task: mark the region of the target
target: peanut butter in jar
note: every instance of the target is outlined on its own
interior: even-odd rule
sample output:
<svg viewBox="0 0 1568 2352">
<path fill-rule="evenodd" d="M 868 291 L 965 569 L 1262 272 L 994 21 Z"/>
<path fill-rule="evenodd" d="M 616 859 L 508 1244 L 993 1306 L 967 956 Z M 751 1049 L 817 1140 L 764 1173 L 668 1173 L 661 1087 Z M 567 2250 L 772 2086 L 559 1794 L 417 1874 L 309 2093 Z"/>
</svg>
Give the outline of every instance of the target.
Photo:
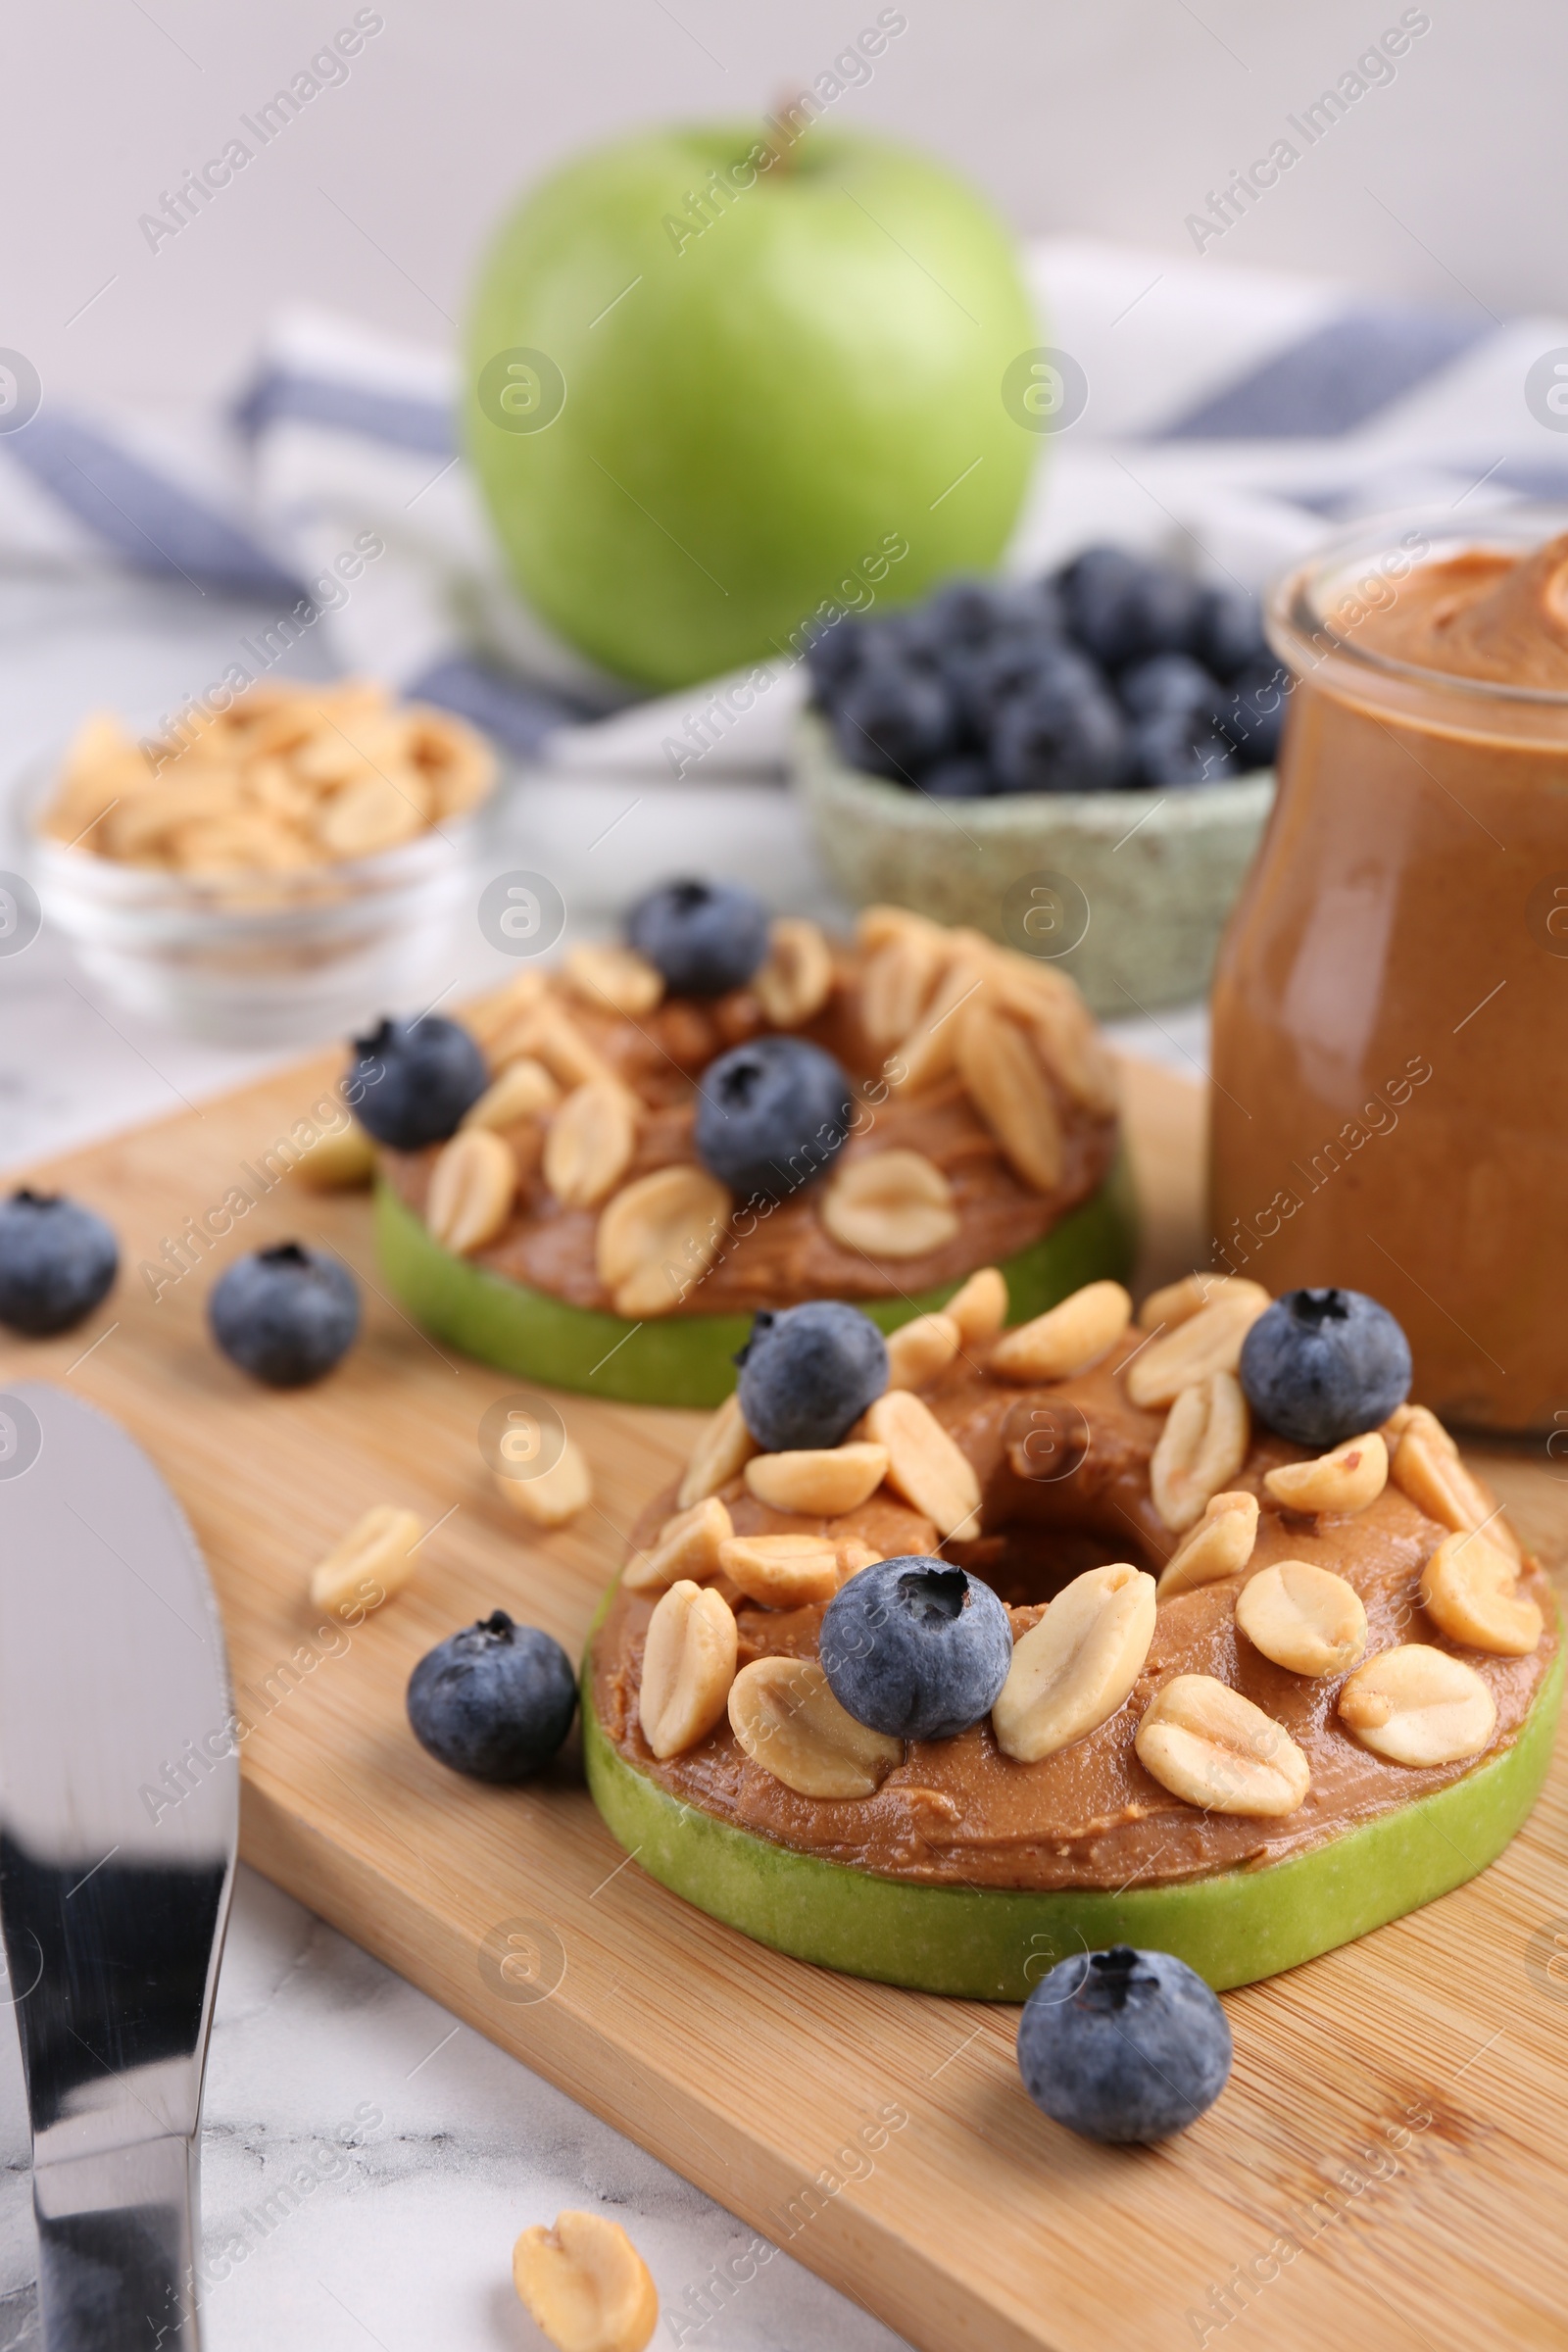
<svg viewBox="0 0 1568 2352">
<path fill-rule="evenodd" d="M 1211 1192 L 1215 1264 L 1261 1279 L 1271 1290 L 1334 1284 L 1371 1292 L 1402 1321 L 1414 1350 L 1414 1394 L 1447 1420 L 1502 1431 L 1568 1429 L 1568 530 L 1563 516 L 1512 510 L 1461 540 L 1451 520 L 1398 521 L 1321 554 L 1281 581 L 1270 600 L 1270 638 L 1291 672 L 1276 808 L 1221 949 L 1214 989 Z"/>
</svg>

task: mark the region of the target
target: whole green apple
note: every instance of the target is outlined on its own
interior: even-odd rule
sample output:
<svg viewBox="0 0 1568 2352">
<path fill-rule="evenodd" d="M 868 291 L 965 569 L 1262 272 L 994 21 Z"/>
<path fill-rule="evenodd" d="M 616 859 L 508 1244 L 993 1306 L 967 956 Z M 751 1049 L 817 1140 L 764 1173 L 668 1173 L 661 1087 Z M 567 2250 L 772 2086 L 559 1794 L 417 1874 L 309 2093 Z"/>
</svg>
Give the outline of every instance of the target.
<svg viewBox="0 0 1568 2352">
<path fill-rule="evenodd" d="M 503 226 L 480 271 L 467 346 L 466 440 L 519 588 L 540 615 L 606 669 L 667 689 L 803 645 L 810 615 L 913 600 L 939 578 L 995 564 L 1020 506 L 1035 441 L 1003 408 L 1003 372 L 1039 336 L 1005 230 L 971 190 L 930 158 L 815 124 L 794 144 L 781 128 L 707 127 L 637 137 L 577 159 L 533 192 Z"/>
</svg>

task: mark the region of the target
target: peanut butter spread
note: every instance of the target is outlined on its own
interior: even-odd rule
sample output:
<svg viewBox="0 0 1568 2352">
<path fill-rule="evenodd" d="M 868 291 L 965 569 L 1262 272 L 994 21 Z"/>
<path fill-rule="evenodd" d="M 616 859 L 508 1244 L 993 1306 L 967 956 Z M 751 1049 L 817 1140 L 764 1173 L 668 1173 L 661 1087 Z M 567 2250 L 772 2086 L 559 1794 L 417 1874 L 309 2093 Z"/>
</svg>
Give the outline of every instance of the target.
<svg viewBox="0 0 1568 2352">
<path fill-rule="evenodd" d="M 900 1088 L 897 1056 L 872 1045 L 860 1017 L 863 951 L 835 951 L 833 987 L 819 1013 L 790 1032 L 833 1054 L 856 1087 L 855 1125 L 830 1173 L 894 1149 L 918 1152 L 947 1178 L 958 1226 L 953 1239 L 919 1256 L 881 1260 L 837 1242 L 817 1212 L 824 1177 L 775 1205 L 736 1203 L 715 1261 L 689 1289 L 673 1312 L 711 1314 L 784 1306 L 807 1298 L 915 1296 L 1032 1247 L 1100 1187 L 1110 1170 L 1118 1141 L 1110 1064 L 1086 1011 L 1062 982 L 1078 1071 L 1076 1086 L 1041 1073 L 1054 1102 L 1062 1144 L 1059 1181 L 1044 1192 L 1019 1177 L 952 1067 L 916 1089 Z M 637 1098 L 636 1143 L 623 1183 L 669 1165 L 697 1163 L 694 1127 L 702 1073 L 718 1054 L 770 1030 L 755 992 L 741 988 L 715 1001 L 673 998 L 635 1020 L 561 993 L 576 1030 Z M 612 1302 L 595 1265 L 599 1207 L 568 1207 L 553 1196 L 541 1172 L 542 1126 L 525 1120 L 503 1131 L 519 1166 L 516 1198 L 508 1224 L 469 1262 L 585 1308 L 608 1309 Z M 401 1200 L 422 1216 L 439 1145 L 417 1152 L 383 1152 L 382 1170 Z"/>
<path fill-rule="evenodd" d="M 1371 1754 L 1335 1716 L 1343 1676 L 1309 1679 L 1269 1663 L 1237 1629 L 1234 1606 L 1244 1582 L 1269 1563 L 1292 1557 L 1331 1568 L 1354 1586 L 1368 1614 L 1367 1656 L 1402 1642 L 1424 1642 L 1460 1656 L 1488 1682 L 1497 1709 L 1496 1730 L 1482 1762 L 1511 1744 L 1549 1667 L 1557 1640 L 1546 1579 L 1529 1560 L 1518 1588 L 1542 1606 L 1548 1630 L 1529 1657 L 1490 1655 L 1448 1642 L 1420 1606 L 1419 1572 L 1448 1530 L 1426 1517 L 1395 1484 L 1355 1515 L 1306 1517 L 1282 1510 L 1263 1490 L 1264 1474 L 1303 1450 L 1260 1431 L 1233 1487 L 1258 1494 L 1262 1508 L 1255 1547 L 1246 1572 L 1159 1601 L 1155 1634 L 1140 1678 L 1124 1706 L 1086 1738 L 1033 1764 L 1002 1755 L 987 1720 L 951 1740 L 908 1743 L 904 1760 L 868 1798 L 818 1800 L 796 1794 L 742 1751 L 726 1721 L 689 1751 L 660 1763 L 645 1743 L 636 1717 L 642 1647 L 655 1597 L 616 1591 L 592 1647 L 592 1690 L 597 1716 L 624 1760 L 696 1808 L 791 1847 L 889 1878 L 1007 1888 L 1123 1888 L 1269 1864 L 1305 1850 L 1459 1779 L 1475 1762 L 1410 1769 Z M 1149 1463 L 1164 1418 L 1130 1404 L 1119 1372 L 1140 1335 L 1129 1334 L 1106 1365 L 1051 1387 L 1021 1388 L 986 1378 L 983 1346 L 923 1394 L 977 1469 L 983 1493 L 980 1536 L 948 1551 L 999 1591 L 1021 1636 L 1055 1592 L 1087 1567 L 1121 1558 L 1156 1572 L 1178 1545 L 1150 1501 Z M 1135 1730 L 1155 1690 L 1178 1673 L 1220 1679 L 1278 1721 L 1307 1756 L 1312 1786 L 1297 1812 L 1272 1821 L 1204 1812 L 1171 1794 L 1145 1771 L 1134 1750 Z M 884 1556 L 936 1550 L 936 1528 L 883 1492 L 834 1522 L 790 1515 L 758 1503 L 739 1478 L 722 1491 L 737 1533 L 825 1532 L 858 1536 Z M 767 1654 L 815 1656 L 823 1606 L 769 1612 L 718 1580 L 738 1618 L 741 1665 Z M 674 1504 L 669 1494 L 651 1505 L 636 1534 L 646 1544 Z"/>
<path fill-rule="evenodd" d="M 1414 569 L 1387 608 L 1370 612 L 1357 627 L 1357 636 L 1374 654 L 1449 675 L 1555 692 L 1568 691 L 1568 533 L 1522 557 L 1481 547 Z"/>
</svg>

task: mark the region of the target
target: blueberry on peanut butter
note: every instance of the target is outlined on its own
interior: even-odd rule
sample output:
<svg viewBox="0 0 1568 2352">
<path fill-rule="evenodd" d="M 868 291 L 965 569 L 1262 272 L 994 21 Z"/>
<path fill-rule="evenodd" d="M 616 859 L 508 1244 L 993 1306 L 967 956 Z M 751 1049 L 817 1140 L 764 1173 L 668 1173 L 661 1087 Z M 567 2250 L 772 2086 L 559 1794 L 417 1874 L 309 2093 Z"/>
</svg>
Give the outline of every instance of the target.
<svg viewBox="0 0 1568 2352">
<path fill-rule="evenodd" d="M 767 952 L 768 918 L 762 903 L 753 892 L 739 885 L 682 878 L 661 886 L 632 906 L 625 924 L 627 943 L 660 970 L 670 994 L 714 999 L 746 984 L 761 964 Z"/>
<path fill-rule="evenodd" d="M 110 1226 L 96 1213 L 63 1197 L 38 1195 L 24 1187 L 0 1204 L 0 1323 L 29 1336 L 44 1337 L 69 1329 L 82 1319 L 108 1292 L 118 1271 L 118 1246 Z"/>
<path fill-rule="evenodd" d="M 949 1562 L 927 1555 L 905 1555 L 859 1569 L 830 1601 L 822 1621 L 820 1662 L 834 1695 L 849 1715 L 874 1731 L 906 1739 L 940 1740 L 956 1737 L 988 1714 L 1006 1679 L 1014 1646 L 1007 1612 L 992 1589 Z"/>
<path fill-rule="evenodd" d="M 880 1329 L 860 1310 L 841 1300 L 812 1300 L 780 1312 L 765 1310 L 757 1313 L 750 1338 L 740 1354 L 739 1402 L 747 1430 L 763 1449 L 776 1452 L 837 1446 L 863 1413 L 888 1387 L 888 1350 Z"/>
<path fill-rule="evenodd" d="M 1412 1370 L 1410 1349 L 1402 1329 L 1385 1307 L 1363 1293 L 1334 1288 L 1295 1290 L 1282 1296 L 1251 1325 L 1241 1351 L 1240 1378 L 1251 1408 L 1268 1427 L 1294 1443 L 1321 1450 L 1380 1426 L 1407 1396 Z"/>
<path fill-rule="evenodd" d="M 1150 2142 L 1189 2127 L 1220 2094 L 1232 2064 L 1232 2036 L 1222 2006 L 1212 1990 L 1190 1967 L 1166 1952 L 1117 1948 L 1070 1955 L 1038 1983 L 1025 2003 L 1016 2038 L 1019 2069 L 1028 2095 L 1053 2119 L 1083 2136 L 1105 2142 Z"/>
<path fill-rule="evenodd" d="M 354 1041 L 355 1056 L 346 1078 L 359 1121 L 376 1141 L 399 1150 L 414 1150 L 450 1138 L 464 1114 L 485 1091 L 490 1078 L 481 1049 L 466 1029 L 440 1016 L 427 1014 L 415 1020 L 385 1019 L 371 1033 Z"/>
<path fill-rule="evenodd" d="M 700 1081 L 695 1127 L 696 1148 L 705 1166 L 742 1200 L 781 1200 L 823 1174 L 847 1142 L 854 1110 L 851 1082 L 838 1062 L 822 1049 L 792 1035 L 769 1035 L 732 1049 L 711 1062 Z"/>
</svg>

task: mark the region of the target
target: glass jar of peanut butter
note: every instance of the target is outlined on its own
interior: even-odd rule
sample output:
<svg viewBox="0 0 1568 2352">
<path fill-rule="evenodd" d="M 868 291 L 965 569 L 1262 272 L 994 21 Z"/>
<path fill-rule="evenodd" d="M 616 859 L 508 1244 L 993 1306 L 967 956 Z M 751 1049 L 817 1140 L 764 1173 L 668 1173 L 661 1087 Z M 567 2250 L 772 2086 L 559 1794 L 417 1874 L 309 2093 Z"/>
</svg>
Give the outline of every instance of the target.
<svg viewBox="0 0 1568 2352">
<path fill-rule="evenodd" d="M 1249 1273 L 1272 1289 L 1339 1284 L 1374 1294 L 1401 1320 L 1414 1349 L 1414 1396 L 1447 1420 L 1517 1433 L 1568 1423 L 1568 514 L 1511 508 L 1462 532 L 1452 515 L 1399 517 L 1328 549 L 1276 583 L 1267 616 L 1271 642 L 1288 668 L 1277 805 L 1221 948 L 1213 994 L 1211 1196 L 1215 1265 Z"/>
</svg>

